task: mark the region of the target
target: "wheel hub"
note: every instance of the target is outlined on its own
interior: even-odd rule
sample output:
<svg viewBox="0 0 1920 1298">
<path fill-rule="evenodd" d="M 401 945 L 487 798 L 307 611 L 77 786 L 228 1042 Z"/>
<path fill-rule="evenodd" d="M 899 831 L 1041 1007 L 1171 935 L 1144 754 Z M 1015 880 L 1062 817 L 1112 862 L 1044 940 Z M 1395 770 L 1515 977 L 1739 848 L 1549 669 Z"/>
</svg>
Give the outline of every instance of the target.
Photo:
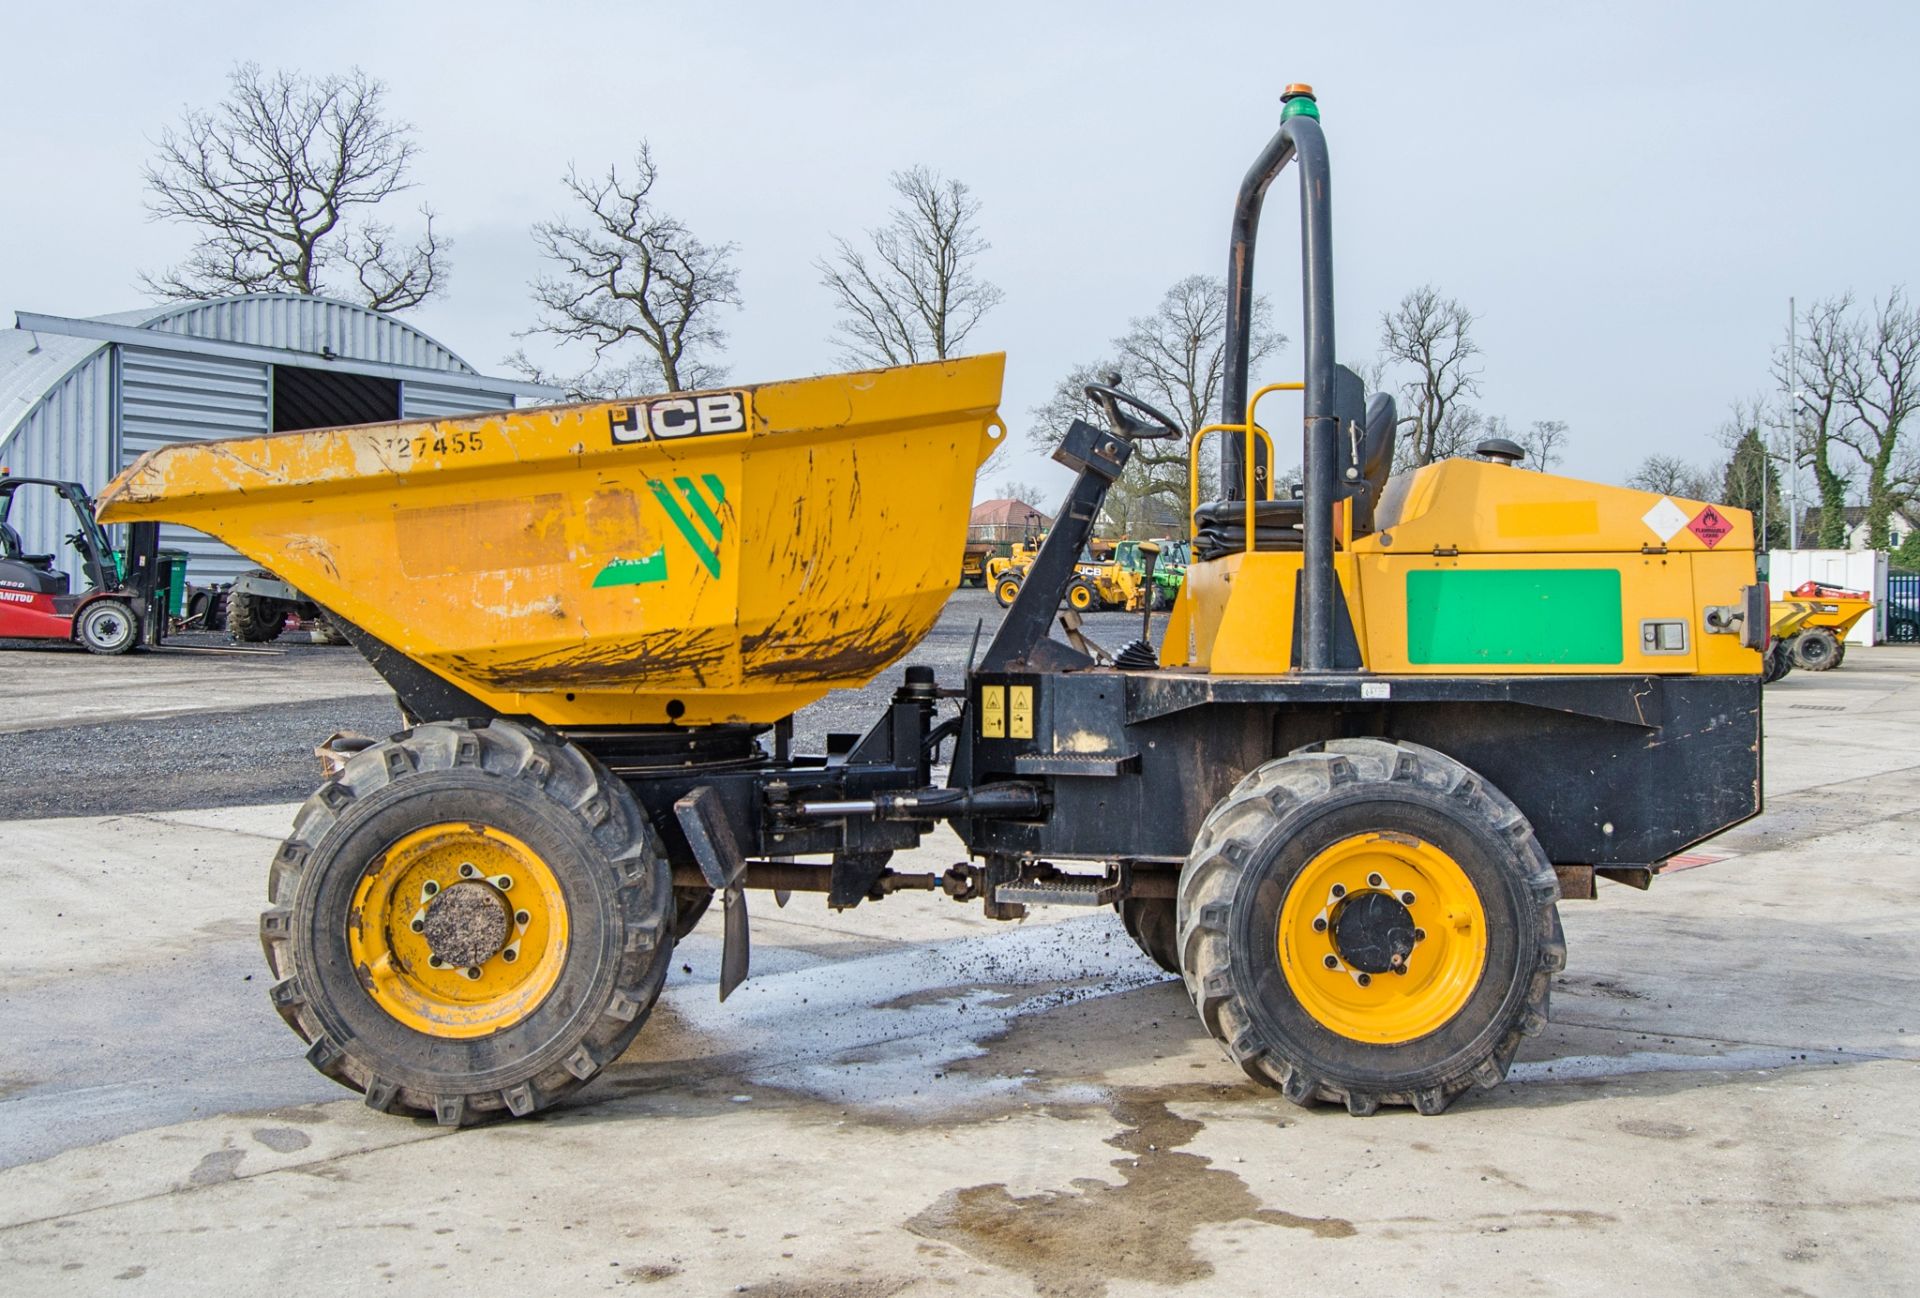
<svg viewBox="0 0 1920 1298">
<path fill-rule="evenodd" d="M 1382 891 L 1368 890 L 1348 897 L 1336 906 L 1331 924 L 1333 943 L 1337 954 L 1349 965 L 1371 975 L 1403 970 L 1414 949 L 1416 927 L 1410 910 L 1394 896 Z"/>
<path fill-rule="evenodd" d="M 1483 906 L 1462 867 L 1437 845 L 1404 833 L 1360 833 L 1327 846 L 1303 867 L 1285 896 L 1278 919 L 1277 954 L 1287 985 L 1304 1010 L 1324 1027 L 1355 1040 L 1387 1045 L 1414 1039 L 1443 1026 L 1467 1002 L 1485 969 L 1487 924 Z"/>
<path fill-rule="evenodd" d="M 504 896 L 490 883 L 465 880 L 437 892 L 427 906 L 421 931 L 433 956 L 448 965 L 463 968 L 482 965 L 502 950 L 511 931 L 511 916 Z"/>
</svg>

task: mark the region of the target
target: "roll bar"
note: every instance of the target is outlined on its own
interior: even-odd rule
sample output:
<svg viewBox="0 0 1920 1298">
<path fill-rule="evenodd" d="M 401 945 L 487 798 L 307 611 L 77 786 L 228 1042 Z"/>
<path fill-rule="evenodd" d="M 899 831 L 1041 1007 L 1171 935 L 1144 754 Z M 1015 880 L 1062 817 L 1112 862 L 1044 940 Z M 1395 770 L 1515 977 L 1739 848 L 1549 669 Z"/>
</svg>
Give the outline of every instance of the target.
<svg viewBox="0 0 1920 1298">
<path fill-rule="evenodd" d="M 1332 636 L 1334 595 L 1332 506 L 1336 493 L 1337 433 L 1329 162 L 1317 106 L 1310 86 L 1288 86 L 1280 126 L 1243 179 L 1234 208 L 1227 279 L 1226 356 L 1220 423 L 1236 424 L 1247 415 L 1254 260 L 1258 224 L 1266 191 L 1289 162 L 1298 161 L 1301 179 L 1302 277 L 1305 346 L 1303 440 L 1303 562 L 1297 671 L 1333 672 Z M 1222 486 L 1227 499 L 1242 499 L 1246 492 L 1245 441 L 1229 437 L 1222 440 Z"/>
</svg>

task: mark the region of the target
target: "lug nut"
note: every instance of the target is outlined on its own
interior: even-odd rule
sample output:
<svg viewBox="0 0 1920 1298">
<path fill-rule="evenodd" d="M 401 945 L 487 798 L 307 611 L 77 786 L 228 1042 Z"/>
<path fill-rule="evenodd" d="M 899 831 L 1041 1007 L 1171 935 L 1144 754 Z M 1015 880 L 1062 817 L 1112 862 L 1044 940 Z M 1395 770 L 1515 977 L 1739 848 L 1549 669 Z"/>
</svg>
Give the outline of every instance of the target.
<svg viewBox="0 0 1920 1298">
<path fill-rule="evenodd" d="M 442 961 L 438 955 L 430 955 L 428 961 L 429 967 L 437 969 L 443 967 Z"/>
<path fill-rule="evenodd" d="M 1379 888 L 1383 883 L 1383 879 L 1381 875 L 1377 873 L 1373 873 L 1368 876 L 1368 883 L 1370 887 Z"/>
<path fill-rule="evenodd" d="M 502 957 L 506 962 L 511 963 L 517 961 L 518 953 L 517 949 L 509 948 L 502 952 Z"/>
<path fill-rule="evenodd" d="M 459 868 L 459 872 L 463 878 L 473 878 L 477 873 L 476 867 L 470 863 L 462 863 Z"/>
<path fill-rule="evenodd" d="M 1420 942 L 1425 940 L 1427 935 L 1424 929 L 1416 927 L 1413 933 L 1414 942 Z"/>
<path fill-rule="evenodd" d="M 1347 891 L 1344 885 L 1336 883 L 1331 887 L 1331 895 L 1337 899 L 1345 896 Z"/>
<path fill-rule="evenodd" d="M 432 880 L 427 880 L 422 887 L 423 894 L 430 897 L 438 893 L 440 887 L 438 883 Z"/>
<path fill-rule="evenodd" d="M 481 976 L 481 972 L 479 968 L 475 967 L 470 967 L 466 969 L 465 973 L 469 980 L 478 980 Z"/>
<path fill-rule="evenodd" d="M 1331 954 L 1324 957 L 1324 963 L 1326 968 L 1330 970 L 1338 969 L 1339 965 L 1339 959 L 1335 956 Z"/>
<path fill-rule="evenodd" d="M 509 891 L 513 886 L 513 881 L 510 876 L 504 874 L 493 880 L 495 886 L 501 891 Z"/>
<path fill-rule="evenodd" d="M 1415 901 L 1415 894 L 1410 892 L 1403 892 L 1400 897 L 1401 902 L 1405 905 L 1411 906 Z"/>
<path fill-rule="evenodd" d="M 1400 963 L 1393 968 L 1393 972 L 1399 976 L 1404 976 L 1408 973 L 1408 969 L 1404 963 Z"/>
<path fill-rule="evenodd" d="M 1323 915 L 1314 919 L 1312 925 L 1315 932 L 1325 932 L 1328 926 L 1326 918 Z"/>
<path fill-rule="evenodd" d="M 1357 975 L 1357 979 L 1358 985 L 1364 988 L 1370 986 L 1371 982 L 1371 976 L 1364 972 Z"/>
<path fill-rule="evenodd" d="M 425 925 L 424 920 L 419 918 L 415 918 L 410 925 L 412 931 L 416 933 L 420 933 L 424 931 Z"/>
<path fill-rule="evenodd" d="M 530 923 L 530 915 L 525 909 L 515 911 L 514 919 L 516 924 L 524 927 Z"/>
</svg>

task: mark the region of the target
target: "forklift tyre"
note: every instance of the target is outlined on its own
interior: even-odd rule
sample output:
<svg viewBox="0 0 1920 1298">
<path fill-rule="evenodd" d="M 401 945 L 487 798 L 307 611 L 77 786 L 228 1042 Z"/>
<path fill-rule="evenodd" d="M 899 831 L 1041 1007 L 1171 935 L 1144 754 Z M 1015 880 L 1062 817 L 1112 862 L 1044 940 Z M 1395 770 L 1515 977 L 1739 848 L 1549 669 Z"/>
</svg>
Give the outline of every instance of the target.
<svg viewBox="0 0 1920 1298">
<path fill-rule="evenodd" d="M 672 964 L 674 904 L 671 873 L 658 837 L 628 788 L 585 752 L 543 731 L 498 721 L 429 723 L 366 748 L 308 801 L 269 871 L 270 907 L 260 920 L 275 1008 L 309 1045 L 307 1060 L 380 1111 L 426 1115 L 452 1127 L 504 1113 L 525 1116 L 554 1104 L 620 1056 L 644 1023 Z"/>
<path fill-rule="evenodd" d="M 1181 973 L 1177 937 L 1176 904 L 1172 899 L 1150 898 L 1128 898 L 1118 904 L 1125 929 L 1143 952 L 1164 970 L 1177 976 Z"/>
<path fill-rule="evenodd" d="M 1798 668 L 1815 672 L 1830 670 L 1839 664 L 1839 643 L 1832 631 L 1823 627 L 1811 627 L 1803 630 L 1789 642 L 1793 665 Z"/>
<path fill-rule="evenodd" d="M 1076 577 L 1068 586 L 1065 592 L 1065 602 L 1069 608 L 1077 612 L 1093 611 L 1101 606 L 1101 601 L 1095 587 L 1083 577 Z"/>
<path fill-rule="evenodd" d="M 90 653 L 109 656 L 124 654 L 134 647 L 139 638 L 139 622 L 131 607 L 120 599 L 104 598 L 95 600 L 82 609 L 74 623 L 73 637 Z"/>
<path fill-rule="evenodd" d="M 1177 922 L 1184 978 L 1205 1026 L 1249 1076 L 1302 1105 L 1325 1099 L 1365 1116 L 1384 1104 L 1407 1104 L 1436 1115 L 1465 1089 L 1501 1083 L 1521 1040 L 1546 1026 L 1551 976 L 1566 964 L 1555 873 L 1525 818 L 1507 798 L 1459 762 L 1416 744 L 1352 738 L 1315 745 L 1263 765 L 1209 813 L 1182 873 Z"/>
<path fill-rule="evenodd" d="M 1017 597 L 1022 580 L 1016 575 L 1004 575 L 994 584 L 994 595 L 997 603 L 1004 608 L 1010 607 Z"/>
</svg>

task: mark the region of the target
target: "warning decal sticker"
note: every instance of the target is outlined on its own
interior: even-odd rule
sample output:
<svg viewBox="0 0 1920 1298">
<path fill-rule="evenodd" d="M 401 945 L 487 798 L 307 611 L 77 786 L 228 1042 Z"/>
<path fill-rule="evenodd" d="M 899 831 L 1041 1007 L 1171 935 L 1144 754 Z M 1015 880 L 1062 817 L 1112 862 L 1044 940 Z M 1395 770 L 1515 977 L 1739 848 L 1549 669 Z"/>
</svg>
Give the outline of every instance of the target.
<svg viewBox="0 0 1920 1298">
<path fill-rule="evenodd" d="M 1643 521 L 1660 539 L 1663 544 L 1669 542 L 1679 531 L 1688 526 L 1688 518 L 1684 511 L 1669 498 L 1663 496 L 1643 517 Z"/>
<path fill-rule="evenodd" d="M 1734 529 L 1732 523 L 1711 505 L 1707 505 L 1686 526 L 1707 548 L 1712 549 Z"/>
</svg>

